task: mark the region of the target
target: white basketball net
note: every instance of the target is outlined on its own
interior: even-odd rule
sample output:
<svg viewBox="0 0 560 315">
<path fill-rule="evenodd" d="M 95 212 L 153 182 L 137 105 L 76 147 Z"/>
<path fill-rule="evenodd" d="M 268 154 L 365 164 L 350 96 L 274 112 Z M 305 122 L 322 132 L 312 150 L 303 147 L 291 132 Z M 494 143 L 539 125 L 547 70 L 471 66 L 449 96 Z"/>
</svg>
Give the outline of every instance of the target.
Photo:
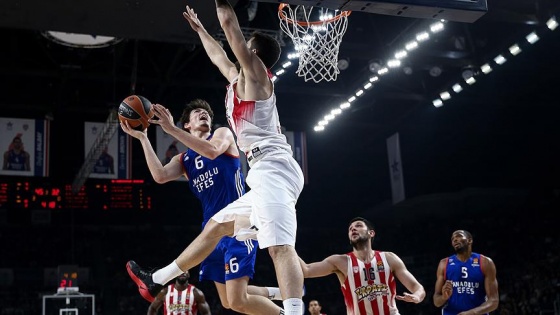
<svg viewBox="0 0 560 315">
<path fill-rule="evenodd" d="M 349 11 L 338 12 L 324 8 L 315 8 L 311 6 L 297 5 L 293 9 L 288 5 L 284 5 L 283 9 L 279 11 L 280 23 L 280 27 L 293 41 L 296 50 L 299 55 L 299 64 L 296 72 L 298 76 L 303 77 L 306 82 L 312 80 L 317 83 L 321 81 L 335 81 L 340 71 L 337 66 L 339 49 L 342 38 L 347 29 Z"/>
</svg>

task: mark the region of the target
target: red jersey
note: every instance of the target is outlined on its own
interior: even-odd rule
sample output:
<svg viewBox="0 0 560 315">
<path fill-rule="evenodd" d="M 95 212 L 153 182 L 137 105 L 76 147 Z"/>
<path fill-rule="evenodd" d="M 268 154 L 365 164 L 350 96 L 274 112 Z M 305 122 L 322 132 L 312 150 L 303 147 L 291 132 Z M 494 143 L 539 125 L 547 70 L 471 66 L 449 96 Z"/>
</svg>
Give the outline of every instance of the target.
<svg viewBox="0 0 560 315">
<path fill-rule="evenodd" d="M 372 260 L 368 262 L 364 262 L 360 260 L 351 252 L 347 254 L 348 263 L 347 277 L 341 288 L 347 309 L 347 315 L 398 315 L 399 313 L 395 303 L 396 289 L 396 284 L 395 279 L 388 263 L 384 252 L 374 251 L 374 256 Z"/>
<path fill-rule="evenodd" d="M 197 306 L 194 295 L 194 291 L 195 287 L 189 284 L 185 290 L 180 291 L 175 288 L 175 284 L 169 284 L 167 292 L 164 302 L 164 315 L 197 315 Z"/>
</svg>

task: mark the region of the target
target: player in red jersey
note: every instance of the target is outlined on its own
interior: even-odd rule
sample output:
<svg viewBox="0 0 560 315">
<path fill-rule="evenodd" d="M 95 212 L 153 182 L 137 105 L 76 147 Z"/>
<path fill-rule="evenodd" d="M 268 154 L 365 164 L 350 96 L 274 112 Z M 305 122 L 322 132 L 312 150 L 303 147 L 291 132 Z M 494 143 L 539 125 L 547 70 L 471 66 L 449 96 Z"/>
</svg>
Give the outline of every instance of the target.
<svg viewBox="0 0 560 315">
<path fill-rule="evenodd" d="M 336 274 L 340 282 L 347 310 L 347 315 L 399 315 L 395 300 L 416 303 L 422 302 L 426 294 L 424 288 L 408 270 L 402 260 L 395 253 L 372 250 L 372 243 L 375 233 L 373 226 L 369 221 L 363 218 L 358 217 L 351 220 L 348 231 L 349 240 L 354 249 L 351 253 L 329 256 L 322 261 L 308 264 L 300 259 L 301 264 L 305 278 L 313 278 Z M 405 292 L 401 295 L 397 295 L 395 276 L 411 293 Z"/>
<path fill-rule="evenodd" d="M 202 291 L 194 286 L 188 283 L 190 275 L 188 271 L 176 278 L 174 282 L 163 288 L 150 305 L 147 314 L 150 315 L 156 315 L 163 304 L 164 310 L 163 315 L 196 315 L 200 312 L 200 315 L 210 315 L 211 313 L 209 306 Z"/>
</svg>

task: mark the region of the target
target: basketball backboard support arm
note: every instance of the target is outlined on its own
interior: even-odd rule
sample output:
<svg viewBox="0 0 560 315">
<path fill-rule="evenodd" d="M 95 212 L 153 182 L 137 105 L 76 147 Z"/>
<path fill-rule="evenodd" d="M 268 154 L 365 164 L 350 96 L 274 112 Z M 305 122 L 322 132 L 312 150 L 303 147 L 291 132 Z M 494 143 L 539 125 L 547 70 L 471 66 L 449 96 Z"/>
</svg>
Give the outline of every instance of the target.
<svg viewBox="0 0 560 315">
<path fill-rule="evenodd" d="M 310 5 L 318 7 L 323 7 L 334 10 L 372 13 L 404 17 L 432 19 L 442 19 L 450 21 L 473 23 L 485 14 L 488 9 L 486 0 L 390 0 L 374 1 L 352 0 L 318 0 L 314 1 L 304 0 L 287 0 L 282 2 L 294 5 Z M 278 3 L 278 0 L 260 0 L 264 2 Z"/>
</svg>

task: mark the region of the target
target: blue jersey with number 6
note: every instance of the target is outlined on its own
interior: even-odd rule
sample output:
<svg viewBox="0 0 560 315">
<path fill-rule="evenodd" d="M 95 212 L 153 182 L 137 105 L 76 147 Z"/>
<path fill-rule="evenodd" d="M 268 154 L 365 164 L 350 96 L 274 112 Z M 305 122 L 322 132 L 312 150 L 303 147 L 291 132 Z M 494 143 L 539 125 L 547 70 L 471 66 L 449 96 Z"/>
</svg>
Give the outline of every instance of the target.
<svg viewBox="0 0 560 315">
<path fill-rule="evenodd" d="M 213 160 L 205 157 L 190 149 L 189 149 L 181 155 L 181 159 L 191 190 L 201 202 L 203 211 L 203 218 L 202 227 L 204 227 L 212 216 L 230 203 L 236 200 L 245 193 L 245 183 L 241 169 L 239 157 L 223 153 Z M 238 241 L 234 238 L 224 237 L 218 244 L 215 250 L 201 263 L 199 279 L 215 281 L 223 283 L 227 280 L 248 276 L 252 279 L 256 255 L 257 242 L 253 240 L 242 242 Z M 211 139 L 212 135 L 207 139 Z"/>
<path fill-rule="evenodd" d="M 226 153 L 220 155 L 213 160 L 203 156 L 193 150 L 189 149 L 182 154 L 182 162 L 190 185 L 190 189 L 201 202 L 203 210 L 203 217 L 202 228 L 213 215 L 230 203 L 236 200 L 245 193 L 245 185 L 243 175 L 241 170 L 239 157 L 230 155 Z"/>
</svg>

